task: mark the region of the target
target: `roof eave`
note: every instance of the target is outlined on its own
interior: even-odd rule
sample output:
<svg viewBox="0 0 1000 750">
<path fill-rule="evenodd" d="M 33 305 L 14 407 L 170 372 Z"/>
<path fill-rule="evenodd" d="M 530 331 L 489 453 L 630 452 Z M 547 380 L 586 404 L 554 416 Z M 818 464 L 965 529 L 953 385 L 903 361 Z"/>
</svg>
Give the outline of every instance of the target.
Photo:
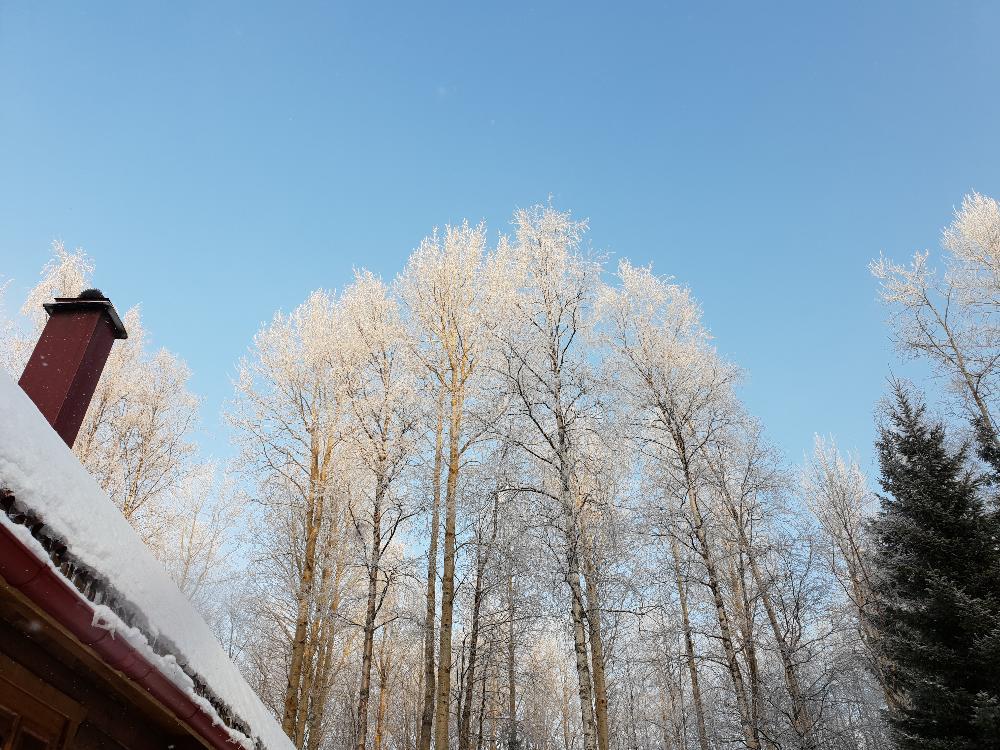
<svg viewBox="0 0 1000 750">
<path fill-rule="evenodd" d="M 228 729 L 176 685 L 140 652 L 122 638 L 116 638 L 106 629 L 95 626 L 95 608 L 80 596 L 51 566 L 4 524 L 0 522 L 0 575 L 7 584 L 21 593 L 36 607 L 62 626 L 85 648 L 89 649 L 124 678 L 138 685 L 187 727 L 209 747 L 218 750 L 233 750 L 234 740 Z"/>
</svg>

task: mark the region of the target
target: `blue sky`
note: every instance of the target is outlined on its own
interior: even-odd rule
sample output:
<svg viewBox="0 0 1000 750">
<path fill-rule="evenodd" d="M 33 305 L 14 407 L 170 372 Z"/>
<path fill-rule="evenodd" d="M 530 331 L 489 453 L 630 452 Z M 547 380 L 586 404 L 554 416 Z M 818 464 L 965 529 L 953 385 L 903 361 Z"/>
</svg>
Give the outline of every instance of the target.
<svg viewBox="0 0 1000 750">
<path fill-rule="evenodd" d="M 865 264 L 881 251 L 900 258 L 936 242 L 965 191 L 1000 195 L 1000 65 L 996 44 L 1000 5 L 993 3 L 717 3 L 713 4 L 533 3 L 30 3 L 0 4 L 0 276 L 13 277 L 12 301 L 34 282 L 55 238 L 86 249 L 98 263 L 97 283 L 123 309 L 139 302 L 155 343 L 179 353 L 193 369 L 192 388 L 205 398 L 205 447 L 221 457 L 229 453 L 218 411 L 232 392 L 230 379 L 255 330 L 279 308 L 290 309 L 317 286 L 340 287 L 358 265 L 393 277 L 423 235 L 447 222 L 486 219 L 493 233 L 506 230 L 512 209 L 546 200 L 591 220 L 593 246 L 674 276 L 693 287 L 721 351 L 750 371 L 743 396 L 791 460 L 799 460 L 815 432 L 834 433 L 842 444 L 871 455 L 872 411 L 891 368 L 900 371 Z"/>
</svg>

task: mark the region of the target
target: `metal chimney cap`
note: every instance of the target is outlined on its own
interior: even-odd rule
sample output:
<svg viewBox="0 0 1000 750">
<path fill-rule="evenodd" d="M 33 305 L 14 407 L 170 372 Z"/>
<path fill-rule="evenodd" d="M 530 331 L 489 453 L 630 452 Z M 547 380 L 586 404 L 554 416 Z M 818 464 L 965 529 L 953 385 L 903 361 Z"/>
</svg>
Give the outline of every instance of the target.
<svg viewBox="0 0 1000 750">
<path fill-rule="evenodd" d="M 127 339 L 128 335 L 123 323 L 110 300 L 98 289 L 86 289 L 77 297 L 56 297 L 53 302 L 44 303 L 43 307 L 50 316 L 57 312 L 63 313 L 92 310 L 102 310 L 106 313 L 114 329 L 115 339 Z"/>
</svg>

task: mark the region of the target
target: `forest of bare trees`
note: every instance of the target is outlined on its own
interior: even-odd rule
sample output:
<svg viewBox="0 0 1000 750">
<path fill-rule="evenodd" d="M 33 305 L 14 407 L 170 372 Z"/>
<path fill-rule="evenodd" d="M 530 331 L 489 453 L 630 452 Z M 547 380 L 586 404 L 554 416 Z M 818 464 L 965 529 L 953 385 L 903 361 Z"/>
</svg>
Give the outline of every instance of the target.
<svg viewBox="0 0 1000 750">
<path fill-rule="evenodd" d="M 872 627 L 873 583 L 867 526 L 878 501 L 857 459 L 819 436 L 802 463 L 782 454 L 740 399 L 742 371 L 717 351 L 692 290 L 643 266 L 610 262 L 587 243 L 587 223 L 546 204 L 515 212 L 510 233 L 492 239 L 484 224 L 447 227 L 424 238 L 394 280 L 360 270 L 343 290 L 318 289 L 262 326 L 239 364 L 226 416 L 236 448 L 226 467 L 201 458 L 194 437 L 200 408 L 178 356 L 149 350 L 137 309 L 126 315 L 130 338 L 113 353 L 74 450 L 196 604 L 297 747 L 312 750 L 718 750 L 872 750 L 890 746 L 886 713 L 902 701 Z M 1000 338 L 993 322 L 1000 296 L 1000 211 L 990 198 L 972 195 L 944 234 L 947 273 L 934 276 L 923 253 L 907 266 L 884 259 L 873 262 L 902 352 L 932 360 L 979 431 L 994 435 Z M 95 269 L 86 255 L 59 247 L 17 320 L 4 329 L 4 365 L 16 376 L 44 320 L 40 302 L 91 286 Z"/>
</svg>

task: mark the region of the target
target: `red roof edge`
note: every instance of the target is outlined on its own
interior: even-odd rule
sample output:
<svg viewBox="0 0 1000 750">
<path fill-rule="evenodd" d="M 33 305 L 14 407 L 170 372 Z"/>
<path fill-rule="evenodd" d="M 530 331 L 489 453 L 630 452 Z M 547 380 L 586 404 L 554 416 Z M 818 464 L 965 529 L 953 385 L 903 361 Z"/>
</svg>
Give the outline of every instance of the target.
<svg viewBox="0 0 1000 750">
<path fill-rule="evenodd" d="M 225 726 L 213 721 L 213 717 L 170 680 L 142 654 L 123 639 L 113 637 L 108 630 L 93 625 L 95 610 L 58 574 L 7 527 L 0 523 L 0 574 L 9 585 L 23 593 L 32 603 L 62 625 L 83 644 L 91 648 L 108 664 L 139 685 L 183 722 L 193 729 L 209 746 L 218 750 L 233 750 L 235 743 Z"/>
</svg>

